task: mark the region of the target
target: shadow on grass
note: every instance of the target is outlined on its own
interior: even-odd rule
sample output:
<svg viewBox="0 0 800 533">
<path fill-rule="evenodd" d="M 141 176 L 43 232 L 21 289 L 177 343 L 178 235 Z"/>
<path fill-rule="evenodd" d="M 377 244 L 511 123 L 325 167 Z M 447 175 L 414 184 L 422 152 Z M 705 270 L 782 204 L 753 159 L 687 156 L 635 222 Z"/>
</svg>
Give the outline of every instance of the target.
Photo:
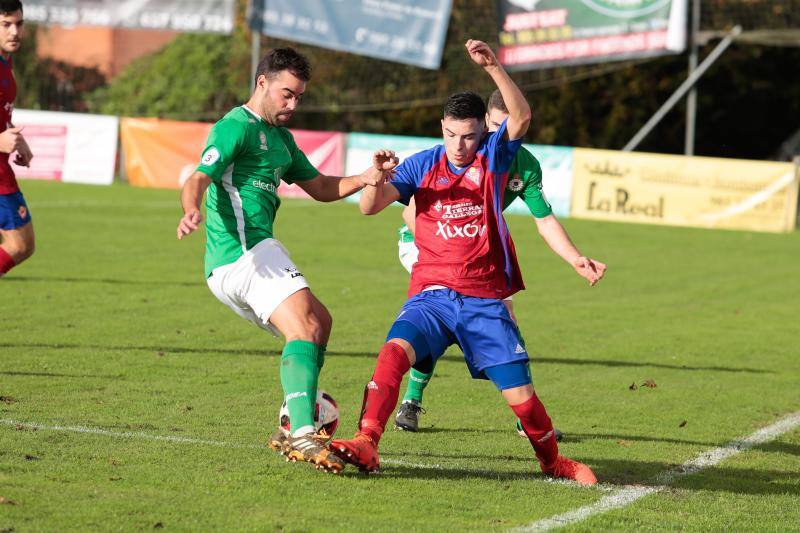
<svg viewBox="0 0 800 533">
<path fill-rule="evenodd" d="M 464 481 L 479 479 L 503 482 L 523 480 L 546 479 L 532 457 L 475 457 L 474 467 L 439 465 L 424 466 L 416 463 L 435 456 L 427 454 L 412 453 L 401 456 L 386 456 L 382 464 L 381 478 L 398 478 Z M 727 467 L 723 465 L 709 468 L 701 472 L 673 478 L 666 487 L 673 490 L 702 491 L 755 495 L 780 494 L 800 495 L 797 472 Z M 578 458 L 591 466 L 599 481 L 604 485 L 628 486 L 632 485 L 661 486 L 660 477 L 664 472 L 677 473 L 681 468 L 674 464 L 652 461 L 598 460 Z M 497 460 L 529 463 L 524 469 L 496 470 L 486 466 L 488 462 Z M 356 477 L 364 475 L 348 468 L 343 475 Z M 455 456 L 461 460 L 471 456 Z"/>
<path fill-rule="evenodd" d="M 238 355 L 275 356 L 280 355 L 280 351 L 272 350 L 216 348 L 212 347 L 201 348 L 157 345 L 141 346 L 64 343 L 0 343 L 0 348 L 44 348 L 57 350 L 64 349 L 86 349 L 116 351 L 142 351 L 163 352 L 167 354 L 223 354 Z M 707 366 L 672 365 L 662 363 L 642 361 L 625 361 L 594 359 L 532 357 L 531 361 L 533 365 L 542 364 L 619 367 L 656 368 L 691 371 L 700 371 L 742 373 L 771 374 L 776 373 L 770 370 L 741 367 Z M 333 357 L 344 357 L 377 359 L 377 352 L 340 351 L 332 350 L 326 352 L 326 356 Z"/>
<path fill-rule="evenodd" d="M 206 286 L 206 283 L 201 281 L 190 282 L 155 280 L 137 280 L 110 278 L 89 278 L 67 277 L 24 276 L 12 276 L 4 277 L 4 283 L 25 282 L 52 282 L 75 283 L 91 283 L 121 285 L 165 286 L 179 286 L 183 287 Z"/>
<path fill-rule="evenodd" d="M 772 374 L 776 372 L 763 369 L 741 367 L 707 366 L 694 366 L 642 361 L 627 361 L 592 359 L 554 358 L 532 356 L 531 361 L 532 365 L 541 364 L 553 364 L 587 366 L 624 367 L 642 367 L 681 370 L 696 371 L 727 372 L 741 373 Z"/>
<path fill-rule="evenodd" d="M 715 442 L 699 441 L 642 435 L 611 434 L 597 433 L 574 433 L 565 431 L 564 442 L 569 443 L 581 442 L 587 440 L 603 440 L 645 442 L 660 442 L 678 444 L 713 446 L 717 446 L 720 444 Z"/>
</svg>

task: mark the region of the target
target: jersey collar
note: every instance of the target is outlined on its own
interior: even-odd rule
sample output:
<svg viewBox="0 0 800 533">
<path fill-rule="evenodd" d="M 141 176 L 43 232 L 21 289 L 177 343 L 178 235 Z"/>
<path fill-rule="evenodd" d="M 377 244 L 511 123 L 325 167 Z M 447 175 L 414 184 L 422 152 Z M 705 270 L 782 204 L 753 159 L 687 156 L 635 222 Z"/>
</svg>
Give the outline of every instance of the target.
<svg viewBox="0 0 800 533">
<path fill-rule="evenodd" d="M 251 109 L 245 104 L 242 104 L 241 107 L 245 110 L 251 114 L 256 118 L 266 123 L 266 121 L 261 116 Z"/>
</svg>

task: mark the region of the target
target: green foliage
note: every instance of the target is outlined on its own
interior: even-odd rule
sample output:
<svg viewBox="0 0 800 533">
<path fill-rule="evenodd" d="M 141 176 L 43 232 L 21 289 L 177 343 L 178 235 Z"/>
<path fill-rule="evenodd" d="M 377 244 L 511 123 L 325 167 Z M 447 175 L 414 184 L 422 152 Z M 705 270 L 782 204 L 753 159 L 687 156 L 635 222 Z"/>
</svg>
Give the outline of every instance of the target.
<svg viewBox="0 0 800 533">
<path fill-rule="evenodd" d="M 248 95 L 250 71 L 248 48 L 242 32 L 230 36 L 187 34 L 181 35 L 158 52 L 135 61 L 117 78 L 107 86 L 88 96 L 89 107 L 94 112 L 131 116 L 144 116 L 193 120 L 218 118 L 221 112 L 243 101 Z"/>
</svg>

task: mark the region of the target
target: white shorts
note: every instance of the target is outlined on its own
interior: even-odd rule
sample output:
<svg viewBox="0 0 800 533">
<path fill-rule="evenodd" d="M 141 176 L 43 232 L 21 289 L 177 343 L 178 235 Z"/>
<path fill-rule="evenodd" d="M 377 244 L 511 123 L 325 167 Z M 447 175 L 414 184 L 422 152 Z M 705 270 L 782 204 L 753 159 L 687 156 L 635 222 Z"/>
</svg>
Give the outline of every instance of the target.
<svg viewBox="0 0 800 533">
<path fill-rule="evenodd" d="M 210 290 L 219 300 L 240 316 L 279 337 L 280 333 L 269 321 L 270 316 L 281 303 L 294 293 L 308 287 L 306 280 L 289 258 L 288 252 L 278 240 L 270 238 L 263 241 L 244 253 L 236 262 L 221 266 L 213 270 L 207 281 Z"/>
<path fill-rule="evenodd" d="M 399 259 L 403 267 L 410 273 L 411 273 L 413 266 L 418 260 L 419 251 L 414 242 L 406 242 L 398 241 L 398 253 Z M 504 301 L 512 301 L 513 296 L 509 296 L 504 299 Z"/>
</svg>

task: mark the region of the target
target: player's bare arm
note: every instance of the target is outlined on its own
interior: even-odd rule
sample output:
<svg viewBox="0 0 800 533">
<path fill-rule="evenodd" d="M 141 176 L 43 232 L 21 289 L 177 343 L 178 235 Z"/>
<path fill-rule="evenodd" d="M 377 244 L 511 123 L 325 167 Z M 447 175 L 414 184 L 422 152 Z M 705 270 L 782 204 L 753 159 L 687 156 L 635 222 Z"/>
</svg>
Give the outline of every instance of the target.
<svg viewBox="0 0 800 533">
<path fill-rule="evenodd" d="M 402 217 L 405 223 L 412 235 L 415 233 L 415 225 L 416 209 L 416 205 L 414 197 L 411 197 L 408 205 L 404 208 L 402 213 Z"/>
<path fill-rule="evenodd" d="M 530 124 L 532 114 L 529 104 L 522 93 L 499 62 L 490 47 L 484 42 L 470 39 L 466 42 L 465 46 L 472 60 L 488 73 L 500 91 L 509 113 L 506 134 L 510 140 L 515 140 L 524 136 Z"/>
<path fill-rule="evenodd" d="M 181 204 L 183 209 L 184 215 L 180 220 L 177 229 L 177 237 L 179 240 L 197 230 L 203 219 L 200 209 L 200 205 L 204 194 L 211 183 L 211 178 L 202 172 L 196 171 L 185 182 L 181 192 Z"/>
<path fill-rule="evenodd" d="M 296 183 L 316 201 L 327 202 L 335 201 L 351 195 L 367 186 L 375 186 L 386 181 L 389 172 L 397 165 L 398 161 L 394 153 L 389 150 L 378 150 L 373 155 L 373 165 L 360 174 L 343 178 L 327 176 L 321 174 L 311 180 Z"/>
<path fill-rule="evenodd" d="M 542 218 L 535 218 L 539 233 L 552 250 L 574 268 L 577 273 L 584 278 L 593 286 L 602 278 L 607 267 L 605 264 L 582 255 L 570 238 L 566 231 L 556 217 L 552 214 Z"/>
<path fill-rule="evenodd" d="M 376 186 L 369 186 L 364 188 L 359 203 L 361 213 L 367 215 L 373 215 L 378 213 L 394 202 L 400 199 L 400 192 L 390 183 L 382 183 Z"/>
</svg>

